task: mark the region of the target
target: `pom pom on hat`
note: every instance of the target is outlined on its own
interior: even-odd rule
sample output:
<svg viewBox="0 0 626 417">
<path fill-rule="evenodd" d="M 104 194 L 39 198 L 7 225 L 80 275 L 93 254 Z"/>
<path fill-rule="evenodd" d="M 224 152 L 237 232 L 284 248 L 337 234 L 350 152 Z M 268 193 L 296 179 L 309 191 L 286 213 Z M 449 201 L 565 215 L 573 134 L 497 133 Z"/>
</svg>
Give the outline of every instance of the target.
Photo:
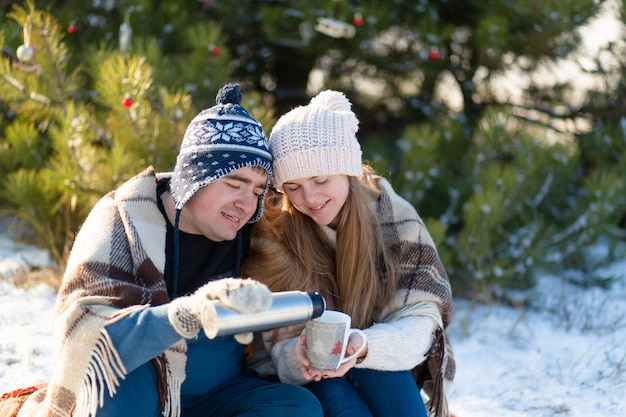
<svg viewBox="0 0 626 417">
<path fill-rule="evenodd" d="M 343 93 L 331 90 L 326 90 L 313 97 L 308 105 L 295 108 L 281 117 L 277 122 L 270 135 L 270 147 L 274 160 L 274 185 L 281 190 L 283 184 L 292 180 L 322 175 L 342 175 L 359 176 L 363 174 L 361 148 L 356 136 L 359 122 L 356 116 L 351 110 L 351 103 Z"/>
<path fill-rule="evenodd" d="M 310 104 L 312 106 L 316 106 L 325 107 L 329 110 L 336 111 L 351 111 L 351 105 L 350 101 L 346 98 L 344 94 L 335 91 L 329 90 L 325 90 L 320 93 L 316 96 L 311 99 Z"/>
<path fill-rule="evenodd" d="M 217 93 L 215 106 L 200 112 L 190 123 L 184 135 L 174 171 L 170 183 L 170 187 L 176 209 L 180 210 L 198 190 L 212 183 L 232 171 L 249 166 L 261 166 L 268 172 L 268 186 L 272 176 L 272 159 L 267 138 L 260 123 L 256 120 L 241 106 L 242 94 L 238 84 L 226 84 Z M 265 192 L 258 202 L 257 209 L 250 222 L 258 221 L 262 217 Z"/>
<path fill-rule="evenodd" d="M 228 104 L 228 103 L 240 105 L 243 97 L 238 85 L 239 84 L 227 84 L 219 90 L 216 97 L 216 103 L 219 104 Z"/>
</svg>

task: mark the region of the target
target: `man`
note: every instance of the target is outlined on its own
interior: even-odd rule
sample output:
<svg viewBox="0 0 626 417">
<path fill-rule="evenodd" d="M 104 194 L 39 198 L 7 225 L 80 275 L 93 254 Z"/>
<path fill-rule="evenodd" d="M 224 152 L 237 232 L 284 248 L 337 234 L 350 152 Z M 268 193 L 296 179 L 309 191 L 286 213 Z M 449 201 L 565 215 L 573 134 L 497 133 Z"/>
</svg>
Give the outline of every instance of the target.
<svg viewBox="0 0 626 417">
<path fill-rule="evenodd" d="M 261 126 L 240 104 L 242 98 L 237 84 L 228 84 L 218 92 L 217 105 L 198 114 L 187 128 L 173 173 L 158 176 L 150 167 L 105 196 L 95 205 L 76 238 L 57 299 L 55 333 L 60 343 L 58 363 L 47 389 L 39 390 L 26 401 L 18 415 L 85 416 L 263 416 L 322 416 L 318 401 L 300 387 L 265 381 L 245 368 L 244 350 L 253 335 L 247 334 L 209 339 L 204 335 L 202 313 L 213 299 L 244 313 L 260 312 L 271 305 L 271 294 L 267 287 L 251 279 L 229 278 L 238 276 L 240 262 L 248 247 L 250 226 L 262 217 L 265 194 L 272 174 L 272 162 L 267 139 Z"/>
</svg>

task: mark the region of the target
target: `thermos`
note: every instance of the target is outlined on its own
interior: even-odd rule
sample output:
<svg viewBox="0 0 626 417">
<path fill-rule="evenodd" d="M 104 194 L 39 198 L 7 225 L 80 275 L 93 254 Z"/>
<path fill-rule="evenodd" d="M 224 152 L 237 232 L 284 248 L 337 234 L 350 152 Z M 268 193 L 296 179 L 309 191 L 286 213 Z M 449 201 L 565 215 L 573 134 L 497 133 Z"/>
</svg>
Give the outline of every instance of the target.
<svg viewBox="0 0 626 417">
<path fill-rule="evenodd" d="M 214 337 L 268 330 L 301 323 L 321 316 L 326 307 L 326 300 L 318 293 L 309 293 L 298 291 L 286 291 L 282 292 L 273 292 L 272 297 L 272 305 L 266 310 L 258 313 L 248 314 L 243 314 L 224 306 L 218 301 L 212 301 L 215 312 L 215 320 L 216 326 L 211 326 L 214 331 L 207 332 L 206 326 L 205 331 L 207 337 L 213 339 Z"/>
</svg>

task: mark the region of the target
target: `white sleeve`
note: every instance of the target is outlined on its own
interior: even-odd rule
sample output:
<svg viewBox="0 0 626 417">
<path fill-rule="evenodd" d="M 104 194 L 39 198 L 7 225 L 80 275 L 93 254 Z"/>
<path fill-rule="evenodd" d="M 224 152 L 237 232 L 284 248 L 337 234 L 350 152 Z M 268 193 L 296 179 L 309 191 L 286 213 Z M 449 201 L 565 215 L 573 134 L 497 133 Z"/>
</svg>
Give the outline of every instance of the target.
<svg viewBox="0 0 626 417">
<path fill-rule="evenodd" d="M 407 311 L 403 311 L 398 318 L 375 324 L 364 330 L 368 340 L 368 353 L 362 362 L 355 367 L 391 371 L 410 370 L 425 360 L 433 342 L 435 332 L 441 322 L 440 313 L 435 303 L 423 302 Z"/>
</svg>

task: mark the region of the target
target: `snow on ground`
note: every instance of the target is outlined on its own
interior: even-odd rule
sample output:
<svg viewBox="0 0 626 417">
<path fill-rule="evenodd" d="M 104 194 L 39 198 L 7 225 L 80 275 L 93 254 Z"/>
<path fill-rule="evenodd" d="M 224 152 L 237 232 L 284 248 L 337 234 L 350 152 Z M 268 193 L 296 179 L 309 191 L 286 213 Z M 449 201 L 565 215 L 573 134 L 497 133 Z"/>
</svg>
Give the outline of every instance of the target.
<svg viewBox="0 0 626 417">
<path fill-rule="evenodd" d="M 554 277 L 543 278 L 539 289 L 544 292 L 544 311 L 524 311 L 501 306 L 473 307 L 465 301 L 456 301 L 457 315 L 450 332 L 458 367 L 455 390 L 451 398 L 452 412 L 458 417 L 488 417 L 617 416 L 626 416 L 626 292 L 623 280 L 626 262 L 614 265 L 614 270 L 622 275 L 622 282 L 610 291 L 588 290 L 584 292 L 564 285 Z"/>
<path fill-rule="evenodd" d="M 457 362 L 457 375 L 450 400 L 452 413 L 457 417 L 595 417 L 626 416 L 626 278 L 626 258 L 602 270 L 603 275 L 616 278 L 611 290 L 589 289 L 585 290 L 567 284 L 559 277 L 542 274 L 533 298 L 536 309 L 513 308 L 501 305 L 481 306 L 459 299 L 455 300 L 456 316 L 449 330 Z M 11 284 L 11 276 L 30 266 L 44 266 L 52 263 L 45 252 L 29 246 L 15 243 L 9 235 L 0 233 L 0 393 L 48 381 L 54 365 L 51 331 L 55 292 L 49 286 L 41 285 L 25 289 Z"/>
<path fill-rule="evenodd" d="M 33 246 L 16 243 L 10 233 L 6 232 L 8 225 L 5 221 L 0 221 L 0 394 L 19 387 L 23 387 L 46 381 L 50 377 L 54 362 L 51 332 L 55 292 L 50 286 L 42 285 L 27 289 L 19 288 L 12 284 L 14 278 L 26 272 L 32 268 L 50 266 L 52 262 L 47 252 Z"/>
</svg>

